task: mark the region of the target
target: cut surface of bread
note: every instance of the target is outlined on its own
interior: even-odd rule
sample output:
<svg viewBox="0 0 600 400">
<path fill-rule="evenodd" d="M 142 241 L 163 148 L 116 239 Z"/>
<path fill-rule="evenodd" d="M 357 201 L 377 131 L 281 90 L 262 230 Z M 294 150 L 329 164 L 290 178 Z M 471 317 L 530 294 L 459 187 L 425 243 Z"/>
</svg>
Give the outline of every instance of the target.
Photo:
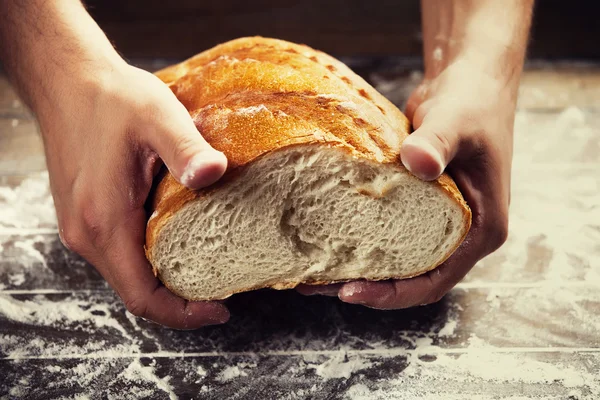
<svg viewBox="0 0 600 400">
<path fill-rule="evenodd" d="M 451 178 L 445 175 L 432 182 L 421 181 L 409 173 L 399 161 L 399 148 L 409 129 L 408 121 L 398 109 L 343 64 L 329 56 L 307 47 L 273 39 L 245 38 L 223 44 L 179 64 L 157 73 L 188 109 L 199 130 L 212 146 L 225 153 L 230 163 L 223 179 L 211 187 L 196 191 L 187 190 L 168 173 L 159 181 L 152 199 L 152 214 L 146 231 L 146 254 L 157 275 L 172 292 L 189 300 L 223 299 L 235 293 L 267 287 L 278 289 L 292 288 L 301 283 L 320 284 L 363 279 L 375 280 L 409 278 L 426 272 L 441 264 L 460 244 L 470 228 L 471 212 Z"/>
</svg>

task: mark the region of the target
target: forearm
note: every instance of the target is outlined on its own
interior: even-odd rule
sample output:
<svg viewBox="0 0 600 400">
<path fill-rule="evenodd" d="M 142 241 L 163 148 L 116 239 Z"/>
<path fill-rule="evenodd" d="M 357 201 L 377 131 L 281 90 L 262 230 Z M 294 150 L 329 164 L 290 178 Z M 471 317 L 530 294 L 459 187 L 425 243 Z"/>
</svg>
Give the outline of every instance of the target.
<svg viewBox="0 0 600 400">
<path fill-rule="evenodd" d="M 24 101 L 37 113 L 39 108 L 50 99 L 56 99 L 61 89 L 70 86 L 75 78 L 98 75 L 104 70 L 108 70 L 122 61 L 102 31 L 89 15 L 79 0 L 30 0 L 26 1 L 14 0 L 5 0 L 0 3 L 0 57 L 8 73 Z"/>
<path fill-rule="evenodd" d="M 425 66 L 427 79 L 432 79 L 448 66 L 457 61 L 466 61 L 477 66 L 487 73 L 511 86 L 516 90 L 525 55 L 533 5 L 533 0 L 422 0 L 422 12 Z"/>
</svg>

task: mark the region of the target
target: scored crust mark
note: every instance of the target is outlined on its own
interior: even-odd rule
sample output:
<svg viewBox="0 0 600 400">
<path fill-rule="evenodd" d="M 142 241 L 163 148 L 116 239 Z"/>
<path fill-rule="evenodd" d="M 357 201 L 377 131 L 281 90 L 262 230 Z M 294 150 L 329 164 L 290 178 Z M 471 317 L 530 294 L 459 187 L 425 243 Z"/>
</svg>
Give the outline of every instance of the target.
<svg viewBox="0 0 600 400">
<path fill-rule="evenodd" d="M 325 54 L 306 47 L 299 46 L 286 42 L 260 38 L 254 38 L 235 41 L 240 44 L 236 46 L 231 42 L 208 51 L 206 56 L 200 55 L 196 56 L 186 62 L 184 67 L 178 66 L 169 68 L 158 72 L 159 77 L 168 78 L 173 78 L 172 74 L 166 73 L 170 70 L 184 79 L 178 84 L 171 79 L 167 79 L 171 84 L 172 90 L 180 97 L 179 92 L 184 91 L 182 101 L 190 111 L 204 106 L 196 103 L 199 97 L 191 98 L 186 101 L 189 86 L 193 84 L 189 78 L 190 74 L 199 78 L 202 74 L 201 70 L 220 59 L 223 65 L 211 65 L 212 69 L 232 68 L 233 73 L 241 67 L 238 63 L 251 61 L 258 65 L 265 63 L 284 66 L 299 72 L 311 67 L 305 63 L 301 62 L 302 58 L 315 63 L 352 88 L 356 90 L 359 96 L 369 102 L 387 117 L 390 104 L 387 108 L 381 107 L 378 103 L 385 101 L 384 97 L 374 102 L 373 93 L 367 90 L 369 85 L 360 79 L 352 80 L 347 76 L 341 76 L 352 71 L 345 71 L 346 67 L 342 65 L 338 67 L 336 63 L 338 61 Z M 207 81 L 212 79 L 212 70 L 207 72 L 205 78 L 201 84 L 205 86 L 211 83 Z M 326 74 L 322 76 L 322 82 L 331 82 L 331 75 Z M 319 62 L 318 54 L 330 64 L 324 65 Z M 284 89 L 287 83 L 282 83 Z M 395 131 L 400 130 L 397 125 Z M 250 90 L 256 90 L 255 86 Z M 181 74 L 185 72 L 187 76 Z"/>
<path fill-rule="evenodd" d="M 353 118 L 353 121 L 358 127 L 363 128 L 371 128 L 372 126 L 366 121 L 362 118 Z"/>
<path fill-rule="evenodd" d="M 360 95 L 361 96 L 368 100 L 372 100 L 371 96 L 363 89 L 362 88 L 358 90 L 358 92 Z"/>
<path fill-rule="evenodd" d="M 203 135 L 217 150 L 224 151 L 230 160 L 230 168 L 245 162 L 228 149 L 231 142 L 243 144 L 249 154 L 260 155 L 265 145 L 264 140 L 268 131 L 257 132 L 254 124 L 272 121 L 282 127 L 288 127 L 285 132 L 292 132 L 300 126 L 309 131 L 324 133 L 321 140 L 325 142 L 350 145 L 354 151 L 372 156 L 378 159 L 384 157 L 389 162 L 396 161 L 391 146 L 381 136 L 381 121 L 367 121 L 355 105 L 344 97 L 329 95 L 318 95 L 313 92 L 286 92 L 254 93 L 250 95 L 245 92 L 237 92 L 215 99 L 213 103 L 202 108 L 192 114 L 198 129 Z M 315 133 L 290 136 L 281 133 L 279 143 L 291 142 L 302 142 L 306 139 L 315 139 Z M 349 124 L 356 126 L 354 135 L 347 135 Z M 248 108 L 248 104 L 259 104 Z"/>
</svg>

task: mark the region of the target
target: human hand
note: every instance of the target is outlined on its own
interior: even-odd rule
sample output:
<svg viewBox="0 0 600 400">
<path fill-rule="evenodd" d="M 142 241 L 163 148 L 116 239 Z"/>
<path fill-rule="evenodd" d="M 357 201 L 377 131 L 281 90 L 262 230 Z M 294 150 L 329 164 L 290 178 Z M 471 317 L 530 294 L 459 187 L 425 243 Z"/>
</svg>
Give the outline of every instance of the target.
<svg viewBox="0 0 600 400">
<path fill-rule="evenodd" d="M 494 251 L 506 240 L 508 225 L 508 214 L 514 114 L 516 103 L 516 94 L 514 90 L 495 77 L 486 74 L 466 60 L 455 62 L 434 78 L 425 80 L 414 92 L 408 101 L 406 113 L 415 130 L 402 144 L 401 159 L 406 168 L 419 178 L 426 180 L 437 179 L 445 169 L 453 177 L 472 210 L 473 222 L 466 239 L 453 255 L 439 267 L 423 275 L 411 279 L 374 282 L 359 281 L 322 287 L 303 286 L 298 289 L 302 294 L 317 294 L 336 295 L 343 301 L 380 309 L 397 309 L 437 302 L 468 273 L 477 261 Z"/>
<path fill-rule="evenodd" d="M 146 215 L 144 205 L 152 185 L 153 178 L 160 168 L 162 159 L 171 172 L 182 184 L 195 189 L 211 184 L 225 172 L 227 161 L 223 154 L 213 149 L 201 136 L 185 108 L 168 88 L 154 75 L 131 66 L 121 60 L 90 69 L 89 63 L 80 73 L 76 67 L 65 82 L 56 77 L 54 99 L 36 99 L 37 113 L 44 140 L 51 185 L 57 213 L 61 239 L 65 245 L 91 262 L 120 296 L 131 313 L 173 328 L 192 329 L 202 326 L 227 322 L 229 315 L 227 308 L 219 302 L 188 302 L 172 293 L 157 280 L 144 254 Z"/>
</svg>

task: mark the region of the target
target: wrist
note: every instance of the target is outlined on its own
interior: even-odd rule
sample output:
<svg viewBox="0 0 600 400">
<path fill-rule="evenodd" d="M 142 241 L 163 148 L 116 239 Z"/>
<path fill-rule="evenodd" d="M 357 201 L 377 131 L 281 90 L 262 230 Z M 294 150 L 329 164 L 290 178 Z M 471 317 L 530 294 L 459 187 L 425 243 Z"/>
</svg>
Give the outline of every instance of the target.
<svg viewBox="0 0 600 400">
<path fill-rule="evenodd" d="M 517 50 L 490 43 L 484 46 L 477 42 L 459 45 L 451 41 L 444 46 L 440 45 L 435 48 L 429 56 L 430 60 L 426 62 L 425 79 L 431 81 L 443 74 L 453 76 L 446 79 L 447 83 L 452 85 L 463 86 L 477 85 L 483 82 L 492 84 L 502 91 L 516 96 L 518 88 L 523 65 L 523 53 Z"/>
<path fill-rule="evenodd" d="M 36 87 L 29 91 L 29 104 L 32 110 L 37 116 L 42 126 L 47 118 L 51 118 L 64 109 L 73 111 L 86 104 L 90 104 L 111 87 L 111 82 L 116 74 L 120 74 L 123 69 L 128 65 L 122 58 L 109 55 L 103 55 L 95 54 L 93 59 L 82 54 L 73 54 L 65 58 L 61 65 L 56 64 L 37 75 L 40 83 Z"/>
<path fill-rule="evenodd" d="M 11 2 L 3 3 L 0 8 L 6 23 L 0 26 L 0 52 L 7 72 L 22 98 L 36 114 L 49 103 L 59 104 L 73 88 L 101 78 L 108 71 L 118 68 L 125 63 L 114 49 L 103 32 L 87 12 L 79 0 L 57 0 L 49 2 L 42 0 L 31 0 L 19 6 Z"/>
</svg>

